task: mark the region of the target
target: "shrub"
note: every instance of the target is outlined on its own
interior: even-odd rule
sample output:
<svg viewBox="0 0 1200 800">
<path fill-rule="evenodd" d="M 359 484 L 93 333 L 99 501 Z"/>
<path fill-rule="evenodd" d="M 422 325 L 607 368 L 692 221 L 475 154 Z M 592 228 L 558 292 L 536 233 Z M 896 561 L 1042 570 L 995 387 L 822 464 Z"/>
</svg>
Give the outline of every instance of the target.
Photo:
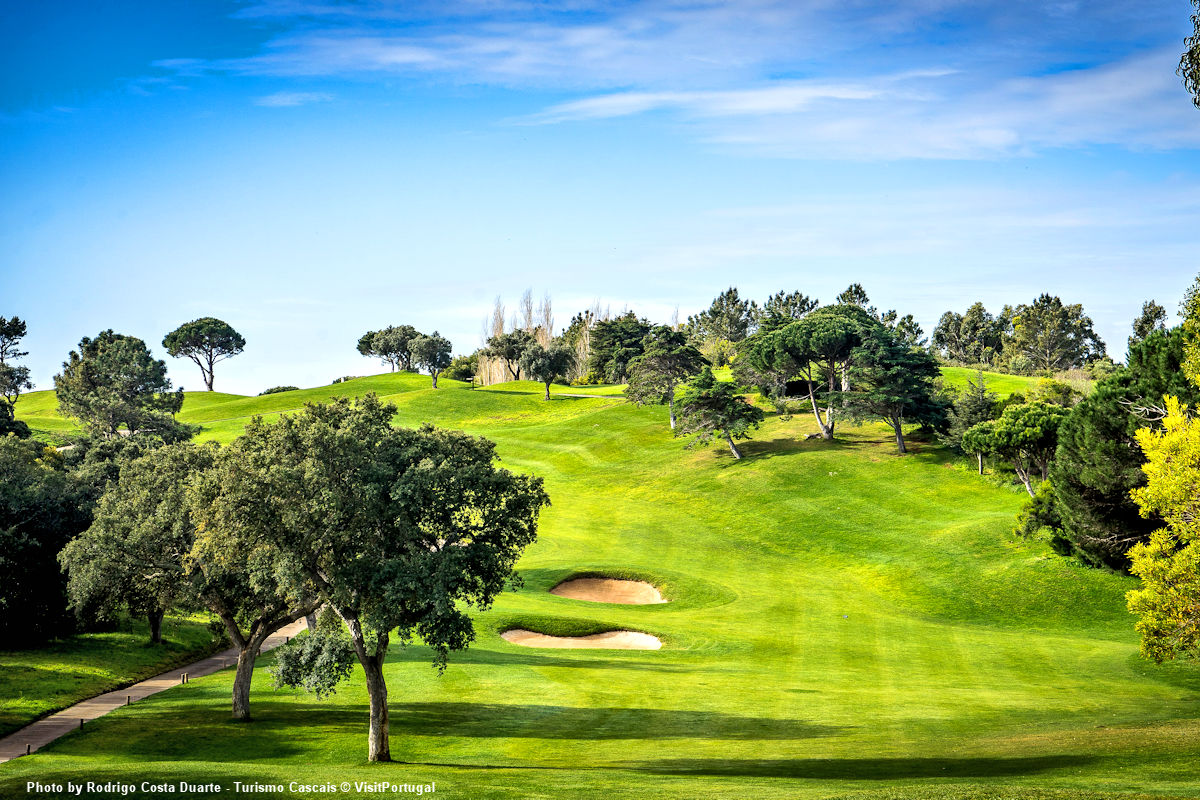
<svg viewBox="0 0 1200 800">
<path fill-rule="evenodd" d="M 258 394 L 261 396 L 290 391 L 295 391 L 300 388 L 296 386 L 277 386 L 266 389 Z"/>
</svg>

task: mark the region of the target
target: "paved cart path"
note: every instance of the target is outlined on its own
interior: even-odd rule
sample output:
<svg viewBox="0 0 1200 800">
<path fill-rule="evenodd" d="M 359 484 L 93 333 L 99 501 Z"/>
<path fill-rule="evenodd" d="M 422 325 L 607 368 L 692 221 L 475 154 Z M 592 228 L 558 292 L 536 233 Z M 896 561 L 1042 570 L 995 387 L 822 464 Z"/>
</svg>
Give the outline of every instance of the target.
<svg viewBox="0 0 1200 800">
<path fill-rule="evenodd" d="M 183 674 L 187 674 L 189 679 L 203 677 L 237 664 L 238 648 L 233 647 L 206 658 L 168 671 L 130 686 L 90 698 L 44 718 L 0 739 L 0 763 L 25 755 L 28 749 L 33 752 L 73 730 L 79 729 L 81 719 L 85 722 L 95 719 L 131 702 L 135 702 L 181 684 Z M 282 644 L 289 638 L 306 629 L 306 621 L 302 619 L 287 626 L 271 636 L 264 643 L 260 652 L 266 652 Z"/>
</svg>

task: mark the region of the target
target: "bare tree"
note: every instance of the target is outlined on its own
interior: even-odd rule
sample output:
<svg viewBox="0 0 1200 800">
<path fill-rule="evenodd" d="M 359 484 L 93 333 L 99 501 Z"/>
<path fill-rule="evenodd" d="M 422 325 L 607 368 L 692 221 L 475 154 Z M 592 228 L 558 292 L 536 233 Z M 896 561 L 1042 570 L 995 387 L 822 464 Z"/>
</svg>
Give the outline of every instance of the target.
<svg viewBox="0 0 1200 800">
<path fill-rule="evenodd" d="M 543 348 L 548 348 L 554 337 L 554 322 L 551 297 L 547 291 L 537 309 L 535 333 L 539 343 Z"/>
<path fill-rule="evenodd" d="M 520 328 L 531 334 L 534 330 L 534 305 L 532 293 L 532 289 L 530 288 L 523 293 L 519 303 L 520 321 Z M 514 324 L 514 328 L 518 327 Z"/>
</svg>

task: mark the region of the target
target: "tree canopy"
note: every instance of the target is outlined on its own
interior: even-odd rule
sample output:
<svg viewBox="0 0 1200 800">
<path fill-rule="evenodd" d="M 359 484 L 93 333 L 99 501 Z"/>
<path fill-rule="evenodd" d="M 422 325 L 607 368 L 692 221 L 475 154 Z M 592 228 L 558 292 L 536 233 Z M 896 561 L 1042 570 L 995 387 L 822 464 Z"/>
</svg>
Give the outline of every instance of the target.
<svg viewBox="0 0 1200 800">
<path fill-rule="evenodd" d="M 949 360 L 966 364 L 992 365 L 1002 352 L 1006 335 L 1011 324 L 1010 310 L 1007 306 L 999 317 L 995 317 L 986 310 L 982 303 L 976 302 L 970 306 L 964 314 L 949 311 L 942 315 L 932 334 L 931 345 Z"/>
<path fill-rule="evenodd" d="M 115 436 L 124 425 L 130 434 L 149 432 L 174 440 L 191 437 L 193 429 L 176 423 L 172 416 L 181 409 L 184 390 L 173 391 L 164 361 L 154 359 L 143 341 L 134 337 L 117 334 L 110 329 L 102 332 L 93 339 L 84 336 L 77 351 L 71 351 L 61 374 L 55 376 L 54 381 L 60 413 L 77 419 L 89 430 L 105 436 Z"/>
<path fill-rule="evenodd" d="M 675 399 L 676 389 L 680 384 L 699 373 L 707 362 L 697 349 L 690 344 L 685 333 L 666 326 L 655 326 L 643 340 L 643 353 L 630 362 L 628 385 L 625 394 L 627 400 L 640 404 L 668 404 L 670 429 L 674 430 L 676 426 Z"/>
<path fill-rule="evenodd" d="M 937 397 L 935 381 L 940 375 L 938 364 L 928 351 L 911 345 L 890 329 L 876 325 L 862 328 L 861 340 L 851 354 L 849 372 L 851 390 L 842 392 L 841 398 L 851 416 L 856 418 L 873 417 L 881 419 L 892 427 L 900 455 L 907 452 L 903 431 L 904 423 L 917 423 L 938 430 L 946 428 L 946 404 Z"/>
<path fill-rule="evenodd" d="M 243 352 L 246 342 L 244 338 L 226 322 L 212 317 L 205 317 L 183 324 L 163 338 L 163 345 L 172 357 L 187 357 L 200 367 L 207 391 L 213 391 L 215 363 L 235 356 Z"/>
<path fill-rule="evenodd" d="M 713 339 L 719 339 L 734 343 L 743 340 L 748 334 L 756 308 L 752 300 L 741 299 L 737 287 L 730 287 L 715 298 L 709 308 L 688 318 L 686 326 L 690 337 L 697 342 Z"/>
<path fill-rule="evenodd" d="M 1079 304 L 1064 304 L 1059 297 L 1043 293 L 1030 304 L 1016 307 L 1013 318 L 1013 349 L 1031 360 L 1036 369 L 1056 371 L 1089 364 L 1105 355 L 1105 345 L 1093 329 L 1093 323 Z"/>
<path fill-rule="evenodd" d="M 589 369 L 610 383 L 622 383 L 627 380 L 630 363 L 643 353 L 643 343 L 652 326 L 647 320 L 637 317 L 632 311 L 620 316 L 597 322 L 590 333 L 590 344 Z"/>
<path fill-rule="evenodd" d="M 552 342 L 549 347 L 543 347 L 539 344 L 535 343 L 524 352 L 521 358 L 521 369 L 531 378 L 545 384 L 545 400 L 551 400 L 550 385 L 555 381 L 566 377 L 574 367 L 576 362 L 576 349 L 565 342 Z"/>
<path fill-rule="evenodd" d="M 481 353 L 487 357 L 500 359 L 513 380 L 519 380 L 521 375 L 521 360 L 526 351 L 536 344 L 536 340 L 531 333 L 522 329 L 517 329 L 510 332 L 497 334 L 488 339 L 487 346 Z"/>
<path fill-rule="evenodd" d="M 15 406 L 22 392 L 33 388 L 29 367 L 13 363 L 29 353 L 19 350 L 20 341 L 27 333 L 26 322 L 15 316 L 10 319 L 0 316 L 0 437 L 12 433 L 22 438 L 26 438 L 31 434 L 27 424 L 15 418 Z"/>
<path fill-rule="evenodd" d="M 475 636 L 467 607 L 487 608 L 511 580 L 513 566 L 525 547 L 535 539 L 539 511 L 548 501 L 540 479 L 496 468 L 494 444 L 464 433 L 434 429 L 393 429 L 389 423 L 396 409 L 369 395 L 353 404 L 343 398 L 327 405 L 311 405 L 270 425 L 256 418 L 232 445 L 226 473 L 208 508 L 211 524 L 276 546 L 289 555 L 288 565 L 297 580 L 310 581 L 322 598 L 342 618 L 356 656 L 365 673 L 370 705 L 369 761 L 389 761 L 387 686 L 383 670 L 393 630 L 405 644 L 417 635 L 432 649 L 437 664 L 444 664 L 450 651 L 465 648 Z"/>
<path fill-rule="evenodd" d="M 412 367 L 412 357 L 410 346 L 413 340 L 422 334 L 410 325 L 389 326 L 379 331 L 369 331 L 361 336 L 357 344 L 357 350 L 362 356 L 379 358 L 382 363 L 389 365 L 392 371 L 399 369 L 410 371 Z"/>
<path fill-rule="evenodd" d="M 409 345 L 413 365 L 428 372 L 432 379 L 432 387 L 436 389 L 439 374 L 449 367 L 452 361 L 452 343 L 435 330 L 431 335 L 427 336 L 420 335 L 412 339 Z"/>
<path fill-rule="evenodd" d="M 998 419 L 984 422 L 973 427 L 964 434 L 963 445 L 968 452 L 994 454 L 1009 461 L 1031 498 L 1035 493 L 1033 478 L 1036 473 L 1043 481 L 1047 478 L 1057 442 L 1057 432 L 1068 411 L 1060 406 L 1043 402 L 1031 402 L 1008 406 Z"/>
<path fill-rule="evenodd" d="M 1200 0 L 1192 0 L 1193 5 L 1197 8 L 1197 12 L 1193 14 L 1191 19 L 1194 29 L 1192 35 L 1185 39 L 1185 49 L 1181 57 L 1177 73 L 1181 77 L 1184 87 L 1192 96 L 1192 103 L 1200 109 Z"/>
<path fill-rule="evenodd" d="M 1132 324 L 1132 334 L 1128 340 L 1128 346 L 1131 350 L 1136 344 L 1144 340 L 1153 332 L 1166 330 L 1167 313 L 1164 307 L 1158 304 L 1153 300 L 1148 300 L 1143 304 L 1141 312 Z"/>
<path fill-rule="evenodd" d="M 731 382 L 717 382 L 709 366 L 705 366 L 700 374 L 686 384 L 678 399 L 679 413 L 675 436 L 695 435 L 694 443 L 706 444 L 714 438 L 724 438 L 736 460 L 743 457 L 734 440 L 749 438 L 749 431 L 759 425 L 764 417 L 763 411 L 745 400 Z"/>
</svg>

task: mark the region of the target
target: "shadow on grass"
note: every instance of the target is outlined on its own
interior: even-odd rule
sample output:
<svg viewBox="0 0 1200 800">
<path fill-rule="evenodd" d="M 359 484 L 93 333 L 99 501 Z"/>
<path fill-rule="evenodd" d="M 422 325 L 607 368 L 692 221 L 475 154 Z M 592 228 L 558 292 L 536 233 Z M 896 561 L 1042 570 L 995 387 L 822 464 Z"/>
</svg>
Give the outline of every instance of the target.
<svg viewBox="0 0 1200 800">
<path fill-rule="evenodd" d="M 627 765 L 632 770 L 662 775 L 728 777 L 752 777 L 830 780 L 884 780 L 934 778 L 972 778 L 1005 777 L 1040 774 L 1048 771 L 1089 766 L 1098 760 L 1095 756 L 1061 754 L 1048 756 L 956 758 L 796 759 L 766 760 L 682 759 Z"/>
<path fill-rule="evenodd" d="M 413 703 L 394 706 L 392 713 L 393 732 L 406 735 L 493 738 L 531 738 L 565 740 L 603 740 L 700 738 L 734 740 L 797 740 L 835 736 L 845 731 L 842 727 L 813 724 L 798 720 L 740 716 L 712 712 L 635 708 L 584 708 L 559 706 L 456 703 Z"/>
</svg>

